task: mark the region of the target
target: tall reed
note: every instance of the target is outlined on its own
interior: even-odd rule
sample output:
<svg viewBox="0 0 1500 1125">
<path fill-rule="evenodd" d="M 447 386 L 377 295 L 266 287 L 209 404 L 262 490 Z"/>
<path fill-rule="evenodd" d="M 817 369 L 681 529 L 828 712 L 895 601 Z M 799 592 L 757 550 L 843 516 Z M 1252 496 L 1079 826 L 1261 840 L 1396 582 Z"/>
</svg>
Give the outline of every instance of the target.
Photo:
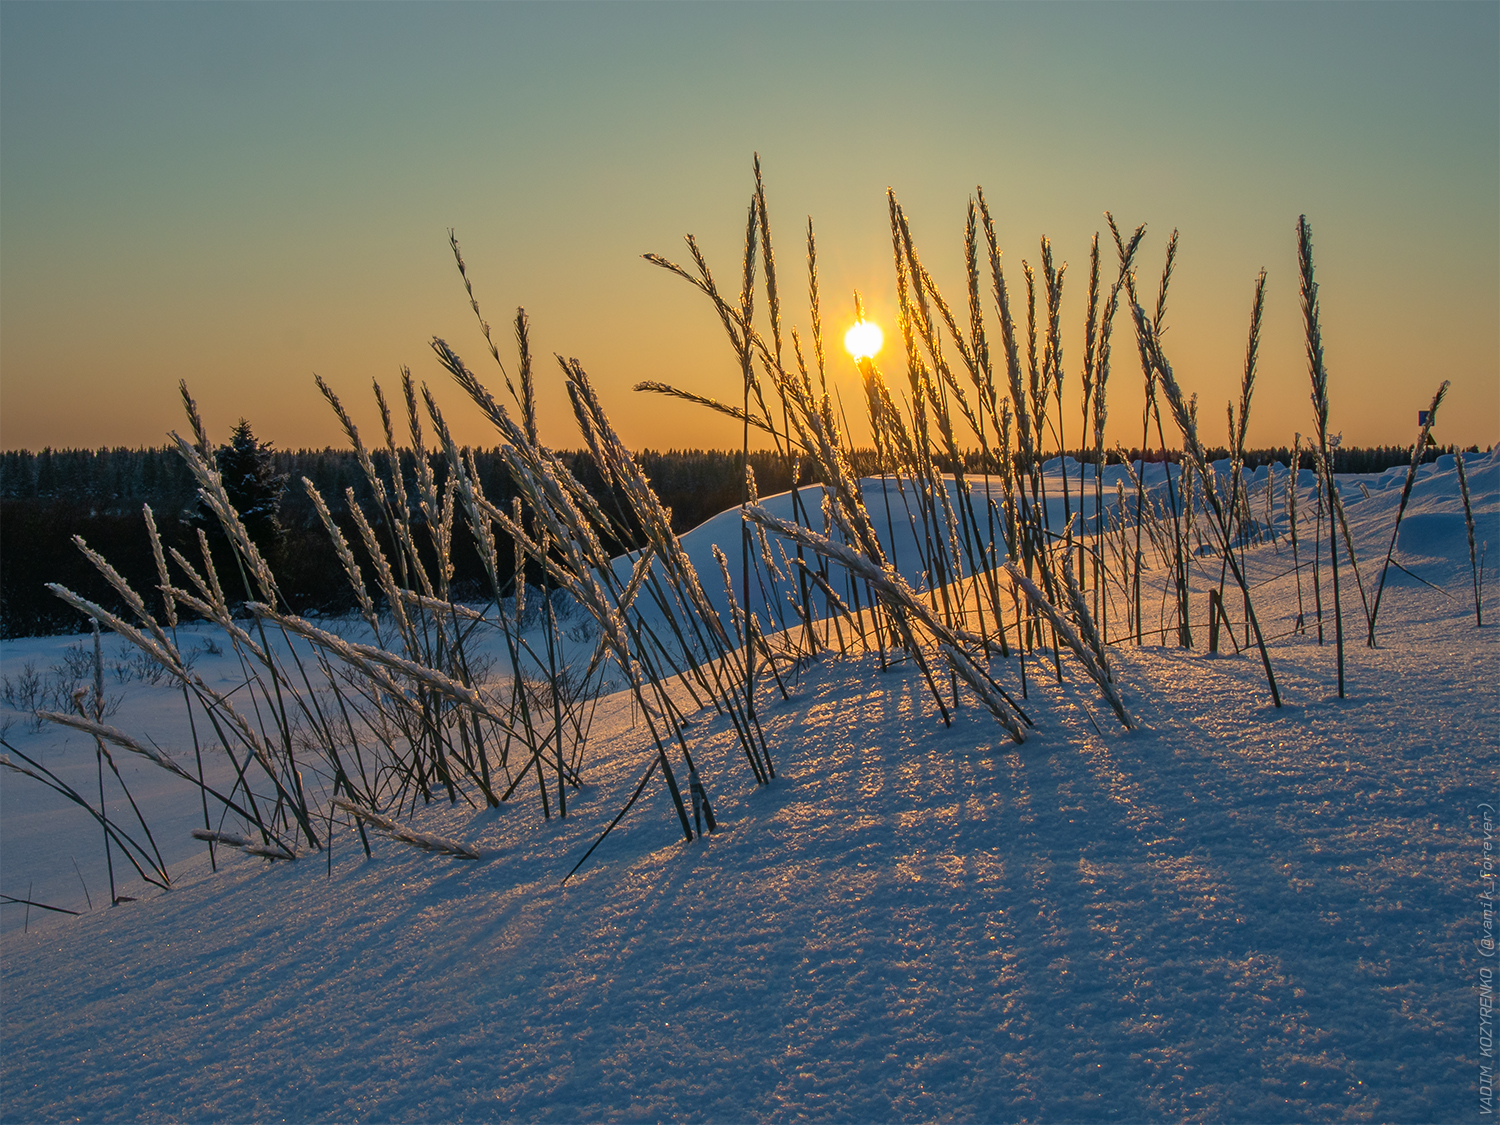
<svg viewBox="0 0 1500 1125">
<path fill-rule="evenodd" d="M 1400 525 L 1412 491 L 1420 465 L 1429 442 L 1429 436 L 1435 421 L 1437 412 L 1450 386 L 1450 381 L 1444 380 L 1432 398 L 1429 408 L 1422 416 L 1417 437 L 1412 449 L 1411 461 L 1404 481 L 1386 557 L 1382 567 L 1369 620 L 1368 643 L 1372 648 L 1375 644 L 1375 627 L 1387 574 L 1393 558 L 1398 538 Z M 1473 555 L 1472 520 L 1470 522 L 1470 550 Z M 1467 490 L 1465 486 L 1465 507 L 1467 515 Z"/>
<path fill-rule="evenodd" d="M 1296 433 L 1294 439 L 1292 461 L 1284 495 L 1284 508 L 1287 519 L 1297 588 L 1298 608 L 1294 631 L 1301 633 L 1305 631 L 1305 615 L 1300 566 L 1298 528 L 1298 496 L 1301 455 L 1301 433 Z"/>
<path fill-rule="evenodd" d="M 1317 431 L 1321 483 L 1326 496 L 1329 516 L 1329 558 L 1331 575 L 1337 652 L 1338 697 L 1345 698 L 1345 666 L 1342 613 L 1340 595 L 1333 471 L 1328 436 L 1328 374 L 1325 365 L 1319 320 L 1318 289 L 1314 276 L 1311 229 L 1304 214 L 1298 222 L 1298 252 L 1301 300 L 1305 331 L 1306 351 L 1312 388 L 1311 395 Z"/>
<path fill-rule="evenodd" d="M 1130 299 L 1138 336 L 1158 376 L 1184 442 L 1185 452 L 1193 458 L 1196 468 L 1207 482 L 1212 479 L 1205 452 L 1198 437 L 1196 421 L 1164 353 L 1155 326 L 1136 298 L 1132 287 Z M 1242 593 L 1248 619 L 1254 634 L 1275 706 L 1281 707 L 1281 700 L 1267 648 L 1249 595 L 1249 584 L 1233 551 L 1232 515 L 1220 500 L 1214 487 L 1206 487 L 1205 492 L 1219 537 L 1219 546 Z"/>
<path fill-rule="evenodd" d="M 1179 385 L 1161 342 L 1179 237 L 1169 238 L 1152 313 L 1136 293 L 1135 258 L 1146 227 L 1126 237 L 1106 214 L 1117 257 L 1114 283 L 1102 283 L 1097 234 L 1091 244 L 1083 329 L 1078 490 L 1067 472 L 1062 301 L 1067 266 L 1043 237 L 1037 270 L 1024 260 L 1025 324 L 1017 324 L 994 223 L 981 188 L 968 204 L 963 233 L 964 301 L 949 302 L 919 253 L 912 222 L 891 191 L 887 198 L 901 352 L 890 379 L 871 356 L 856 361 L 875 447 L 881 501 L 874 512 L 824 349 L 815 239 L 807 224 L 809 332 L 785 324 L 759 158 L 734 289 L 722 290 L 691 235 L 685 265 L 647 255 L 708 298 L 730 344 L 741 385 L 730 404 L 654 382 L 636 388 L 704 404 L 739 423 L 743 466 L 739 571 L 719 552 L 729 617 L 718 612 L 651 485 L 610 420 L 580 361 L 556 357 L 576 423 L 608 492 L 596 498 L 541 437 L 527 314 L 516 310 L 514 369 L 501 357 L 453 231 L 449 241 L 468 301 L 514 406 L 502 405 L 446 341 L 433 339 L 433 355 L 496 431 L 514 498 L 486 496 L 472 451 L 460 448 L 432 392 L 404 369 L 395 410 L 375 384 L 384 442 L 371 452 L 334 389 L 317 381 L 356 454 L 368 499 L 346 492 L 347 518 L 303 481 L 352 592 L 361 625 L 356 639 L 297 616 L 229 498 L 195 403 L 183 387 L 191 437 L 173 437 L 225 539 L 217 550 L 200 533 L 197 559 L 163 547 L 147 510 L 163 610 L 148 604 L 100 555 L 79 544 L 128 608 L 116 615 L 66 589 L 56 593 L 155 660 L 181 688 L 192 724 L 197 769 L 86 712 L 46 716 L 98 739 L 101 790 L 97 807 L 22 756 L 4 761 L 90 808 L 107 842 L 148 878 L 169 882 L 144 817 L 136 834 L 107 814 L 101 775 L 115 749 L 143 756 L 197 788 L 207 841 L 283 860 L 327 847 L 336 812 L 368 843 L 367 828 L 453 858 L 473 858 L 472 846 L 419 832 L 401 810 L 437 799 L 487 806 L 532 799 L 541 819 L 572 814 L 587 768 L 593 703 L 608 681 L 622 685 L 650 735 L 634 790 L 577 863 L 587 862 L 659 774 L 686 842 L 716 830 L 712 772 L 695 742 L 689 712 L 711 706 L 728 721 L 753 784 L 775 781 L 776 759 L 759 718 L 757 690 L 795 691 L 797 671 L 818 652 L 866 652 L 916 668 L 942 721 L 972 697 L 1019 743 L 1029 736 L 1027 655 L 1080 666 L 1126 730 L 1135 728 L 1109 652 L 1110 630 L 1192 644 L 1188 586 L 1207 537 L 1236 583 L 1276 706 L 1283 702 L 1246 578 L 1252 544 L 1264 540 L 1243 471 L 1264 304 L 1265 272 L 1256 279 L 1239 401 L 1229 405 L 1230 479 L 1217 479 L 1198 434 L 1197 401 Z M 1332 473 L 1327 387 L 1306 218 L 1298 224 L 1302 300 L 1317 422 L 1318 505 L 1328 511 L 1341 696 L 1344 682 L 1337 534 L 1360 575 Z M 1104 482 L 1113 321 L 1123 299 L 1134 326 L 1145 394 L 1140 462 L 1121 449 L 1110 496 Z M 176 638 L 178 610 L 213 621 L 227 637 L 243 683 L 227 694 L 193 671 Z M 795 461 L 791 520 L 766 509 L 749 468 L 751 430 Z M 481 606 L 460 603 L 453 579 L 456 543 L 471 537 L 489 586 Z M 585 671 L 567 657 L 561 625 L 569 602 L 589 615 L 594 646 Z M 1302 615 L 1297 498 L 1300 434 L 1284 500 Z M 206 781 L 198 723 L 224 748 L 231 780 Z M 477 637 L 497 639 L 510 675 L 498 688 L 486 680 Z M 1046 464 L 1053 443 L 1062 468 L 1062 525 L 1050 524 Z M 1160 576 L 1159 630 L 1146 628 L 1146 590 Z M 1146 479 L 1153 422 L 1165 480 Z M 634 536 L 640 549 L 614 560 L 604 544 Z M 1163 399 L 1182 437 L 1179 452 L 1165 438 Z M 1092 537 L 1086 517 L 1087 461 L 1094 461 Z M 897 559 L 894 545 L 909 532 L 916 559 Z M 1469 514 L 1477 621 L 1481 581 Z M 1266 477 L 1266 525 L 1270 527 L 1276 474 Z"/>
<path fill-rule="evenodd" d="M 1481 602 L 1482 566 L 1480 559 L 1476 555 L 1476 546 L 1474 525 L 1463 452 L 1455 451 L 1455 468 L 1457 473 L 1464 510 L 1468 547 L 1471 566 L 1475 604 L 1476 627 L 1483 627 Z"/>
</svg>

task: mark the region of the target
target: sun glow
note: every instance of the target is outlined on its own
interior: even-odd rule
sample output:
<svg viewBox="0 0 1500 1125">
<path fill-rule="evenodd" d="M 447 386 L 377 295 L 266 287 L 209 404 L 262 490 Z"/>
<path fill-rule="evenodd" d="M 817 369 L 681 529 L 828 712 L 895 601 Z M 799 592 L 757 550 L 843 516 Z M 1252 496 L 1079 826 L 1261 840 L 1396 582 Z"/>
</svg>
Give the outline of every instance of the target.
<svg viewBox="0 0 1500 1125">
<path fill-rule="evenodd" d="M 872 322 L 864 320 L 858 320 L 850 327 L 844 337 L 844 346 L 851 356 L 857 361 L 861 359 L 874 357 L 880 350 L 883 344 L 883 334 L 880 328 Z"/>
</svg>

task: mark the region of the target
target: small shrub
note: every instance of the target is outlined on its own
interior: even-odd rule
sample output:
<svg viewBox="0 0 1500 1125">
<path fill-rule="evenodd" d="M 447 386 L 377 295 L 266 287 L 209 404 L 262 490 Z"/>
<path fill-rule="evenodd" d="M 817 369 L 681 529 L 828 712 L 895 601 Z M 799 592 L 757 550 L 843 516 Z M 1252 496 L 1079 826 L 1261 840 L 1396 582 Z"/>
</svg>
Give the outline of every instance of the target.
<svg viewBox="0 0 1500 1125">
<path fill-rule="evenodd" d="M 122 646 L 115 657 L 110 661 L 110 668 L 113 672 L 118 683 L 122 685 L 128 684 L 136 675 L 130 650 Z"/>
<path fill-rule="evenodd" d="M 171 678 L 165 667 L 147 653 L 139 650 L 130 660 L 132 674 L 143 682 L 153 686 L 159 686 L 170 681 Z"/>
<path fill-rule="evenodd" d="M 73 708 L 72 699 L 78 691 L 87 689 L 85 685 L 93 681 L 92 659 L 84 674 L 75 674 L 67 660 L 52 666 L 50 675 L 44 677 L 41 695 L 42 706 L 47 709 L 71 712 Z"/>
<path fill-rule="evenodd" d="M 94 655 L 81 641 L 67 647 L 64 651 L 61 663 L 53 669 L 60 674 L 64 673 L 73 680 L 80 680 L 92 677 L 94 666 Z"/>
<path fill-rule="evenodd" d="M 0 681 L 0 695 L 8 707 L 21 712 L 34 712 L 41 701 L 42 681 L 33 661 L 26 661 L 15 677 L 5 676 Z"/>
</svg>

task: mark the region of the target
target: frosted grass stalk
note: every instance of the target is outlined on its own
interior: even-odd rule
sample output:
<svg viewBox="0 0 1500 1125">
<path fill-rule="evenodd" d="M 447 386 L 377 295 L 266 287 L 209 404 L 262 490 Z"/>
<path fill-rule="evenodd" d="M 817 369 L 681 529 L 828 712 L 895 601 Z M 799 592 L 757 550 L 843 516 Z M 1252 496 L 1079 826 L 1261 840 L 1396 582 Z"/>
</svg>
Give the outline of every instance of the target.
<svg viewBox="0 0 1500 1125">
<path fill-rule="evenodd" d="M 1476 627 L 1482 627 L 1481 580 L 1481 571 L 1476 555 L 1476 538 L 1463 452 L 1455 450 L 1455 468 L 1457 473 L 1464 510 L 1468 547 L 1471 563 L 1475 601 Z"/>
<path fill-rule="evenodd" d="M 1444 380 L 1433 397 L 1428 410 L 1424 415 L 1417 438 L 1413 446 L 1410 464 L 1405 478 L 1386 557 L 1381 569 L 1373 606 L 1369 616 L 1368 644 L 1373 647 L 1375 643 L 1375 626 L 1388 570 L 1392 561 L 1402 519 L 1423 457 L 1428 445 L 1430 432 L 1435 422 L 1436 414 L 1450 386 L 1450 381 Z M 1470 552 L 1472 561 L 1473 549 L 1472 520 L 1470 520 Z M 1465 510 L 1468 515 L 1467 489 L 1465 485 Z"/>
<path fill-rule="evenodd" d="M 1337 654 L 1338 697 L 1345 698 L 1345 667 L 1341 602 L 1340 598 L 1333 472 L 1328 435 L 1328 375 L 1324 360 L 1317 295 L 1318 288 L 1314 278 L 1311 232 L 1305 216 L 1298 218 L 1298 249 L 1301 297 L 1310 377 L 1312 388 L 1311 395 L 1317 427 L 1318 445 L 1322 460 L 1323 482 L 1329 513 L 1329 556 L 1333 593 Z"/>
</svg>

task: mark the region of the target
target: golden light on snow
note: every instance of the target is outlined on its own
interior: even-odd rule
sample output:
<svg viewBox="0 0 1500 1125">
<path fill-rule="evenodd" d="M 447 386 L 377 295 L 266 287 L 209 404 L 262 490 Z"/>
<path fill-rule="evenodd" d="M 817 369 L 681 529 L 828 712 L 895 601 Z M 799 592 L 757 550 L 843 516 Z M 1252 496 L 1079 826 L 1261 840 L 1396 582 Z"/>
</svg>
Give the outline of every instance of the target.
<svg viewBox="0 0 1500 1125">
<path fill-rule="evenodd" d="M 883 334 L 879 326 L 867 320 L 858 320 L 848 329 L 844 337 L 844 347 L 856 361 L 875 356 L 880 350 L 883 344 Z"/>
</svg>

